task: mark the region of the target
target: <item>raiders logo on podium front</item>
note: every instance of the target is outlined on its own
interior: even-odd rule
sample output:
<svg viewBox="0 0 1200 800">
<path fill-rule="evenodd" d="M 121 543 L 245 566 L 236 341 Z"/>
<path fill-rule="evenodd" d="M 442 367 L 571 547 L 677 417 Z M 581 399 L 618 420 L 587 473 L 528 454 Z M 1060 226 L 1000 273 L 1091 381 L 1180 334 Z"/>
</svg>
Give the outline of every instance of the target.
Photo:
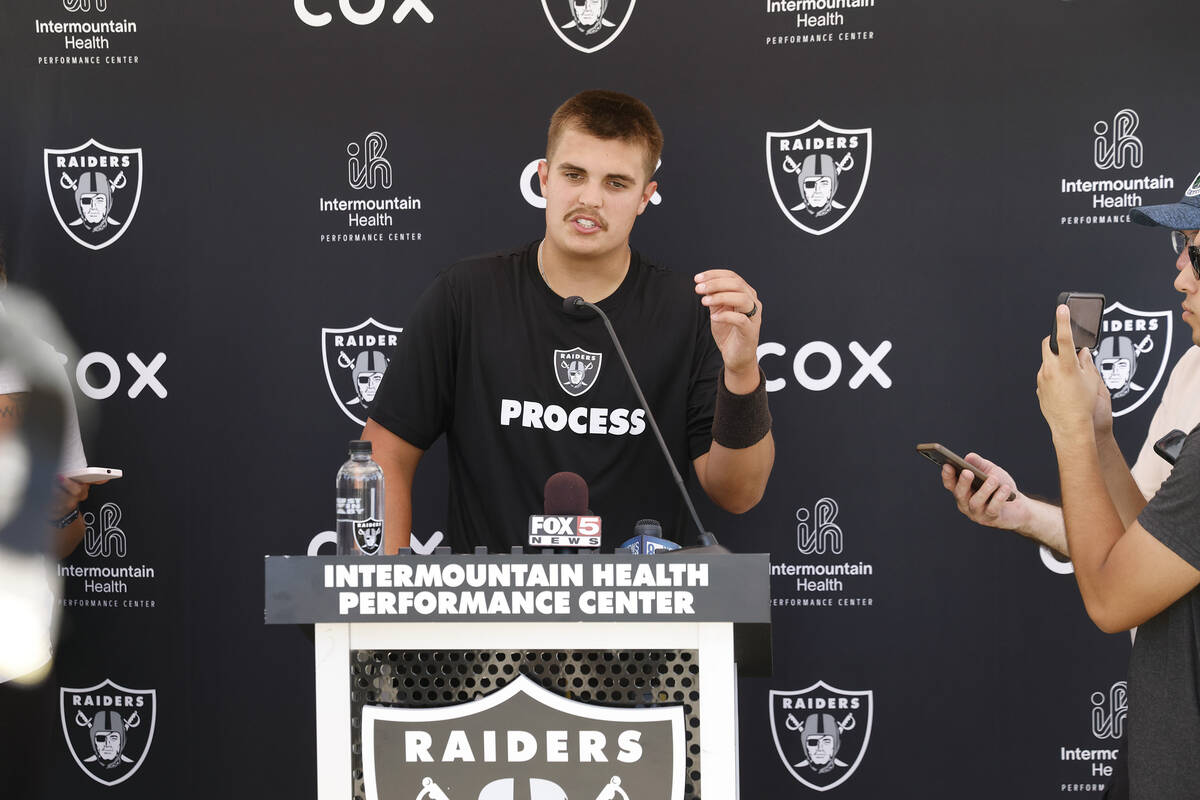
<svg viewBox="0 0 1200 800">
<path fill-rule="evenodd" d="M 1171 311 L 1149 312 L 1139 311 L 1125 306 L 1118 301 L 1105 307 L 1101 333 L 1095 349 L 1094 358 L 1097 369 L 1110 392 L 1113 417 L 1119 417 L 1136 409 L 1152 396 L 1166 371 L 1171 342 L 1173 317 Z"/>
<path fill-rule="evenodd" d="M 862 761 L 869 743 L 873 720 L 873 692 L 869 690 L 855 691 L 839 690 L 821 680 L 805 689 L 793 691 L 770 690 L 770 715 L 773 735 L 779 757 L 792 776 L 805 786 L 818 791 L 826 791 L 843 783 L 852 775 Z"/>
<path fill-rule="evenodd" d="M 562 40 L 575 49 L 585 53 L 595 52 L 605 47 L 617 38 L 627 24 L 632 13 L 636 0 L 541 0 L 547 18 L 552 28 Z"/>
<path fill-rule="evenodd" d="M 88 776 L 107 786 L 118 784 L 132 776 L 144 762 L 153 739 L 156 717 L 156 690 L 127 689 L 107 679 L 99 685 L 80 689 L 60 687 L 61 722 L 67 745 L 75 761 Z"/>
<path fill-rule="evenodd" d="M 138 207 L 142 182 L 142 148 L 121 149 L 107 147 L 90 138 L 85 144 L 69 149 L 44 148 L 44 165 L 45 181 L 52 210 L 65 232 L 78 243 L 92 250 L 99 250 L 115 242 L 128 228 Z"/>
<path fill-rule="evenodd" d="M 794 225 L 811 234 L 822 235 L 836 229 L 852 215 L 862 196 L 869 176 L 872 150 L 872 129 L 840 129 L 818 120 L 806 128 L 790 132 L 768 132 L 766 136 L 767 170 L 774 195 L 780 209 Z"/>
<path fill-rule="evenodd" d="M 355 327 L 337 329 L 322 328 L 322 356 L 327 383 L 336 402 L 346 416 L 360 425 L 365 425 L 368 407 L 373 401 L 403 328 L 388 326 L 369 318 Z"/>
<path fill-rule="evenodd" d="M 365 705 L 362 710 L 362 754 L 366 800 L 575 800 L 682 800 L 685 785 L 684 712 L 682 705 L 635 708 L 590 705 L 563 698 L 520 674 L 504 687 L 484 697 L 460 705 L 432 708 L 402 708 Z"/>
</svg>

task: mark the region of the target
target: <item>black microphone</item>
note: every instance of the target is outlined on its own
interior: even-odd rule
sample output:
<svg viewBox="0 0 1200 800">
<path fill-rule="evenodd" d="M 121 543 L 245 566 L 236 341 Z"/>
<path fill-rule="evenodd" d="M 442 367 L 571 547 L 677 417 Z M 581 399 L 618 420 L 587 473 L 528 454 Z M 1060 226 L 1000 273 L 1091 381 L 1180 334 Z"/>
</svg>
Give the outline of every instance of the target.
<svg viewBox="0 0 1200 800">
<path fill-rule="evenodd" d="M 705 529 L 701 522 L 679 472 L 675 465 L 652 412 L 648 404 L 609 319 L 602 309 L 578 296 L 571 296 L 563 300 L 563 310 L 567 315 L 578 318 L 587 318 L 589 310 L 599 316 L 607 331 L 654 434 L 670 470 L 676 485 L 699 533 L 698 540 L 701 547 L 719 547 L 716 537 Z"/>
<path fill-rule="evenodd" d="M 528 540 L 529 546 L 549 548 L 566 548 L 562 552 L 577 551 L 581 548 L 599 548 L 601 544 L 601 519 L 588 510 L 589 492 L 586 481 L 574 472 L 560 472 L 549 477 L 544 488 L 543 514 L 529 516 Z"/>
</svg>

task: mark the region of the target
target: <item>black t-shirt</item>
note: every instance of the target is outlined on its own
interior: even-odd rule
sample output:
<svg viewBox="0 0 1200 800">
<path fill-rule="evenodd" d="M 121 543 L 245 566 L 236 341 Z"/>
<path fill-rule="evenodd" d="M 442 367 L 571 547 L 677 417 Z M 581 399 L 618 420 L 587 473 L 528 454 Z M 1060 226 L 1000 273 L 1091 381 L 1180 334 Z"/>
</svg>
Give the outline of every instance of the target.
<svg viewBox="0 0 1200 800">
<path fill-rule="evenodd" d="M 1200 588 L 1196 588 L 1138 628 L 1130 663 L 1128 724 L 1130 796 L 1170 800 L 1200 799 Z M 1137 518 L 1144 529 L 1196 569 L 1200 569 L 1200 433 L 1200 425 L 1186 439 L 1172 472 Z"/>
<path fill-rule="evenodd" d="M 578 472 L 590 486 L 590 511 L 602 517 L 604 549 L 610 550 L 633 535 L 633 524 L 640 518 L 658 518 L 668 539 L 694 538 L 685 507 L 601 319 L 573 317 L 563 310 L 563 299 L 550 290 L 537 271 L 535 242 L 520 249 L 462 261 L 442 272 L 416 305 L 375 399 L 369 417 L 416 447 L 427 450 L 442 432 L 447 435 L 450 479 L 447 527 L 451 546 L 459 553 L 479 544 L 500 551 L 527 541 L 528 515 L 542 512 L 546 478 L 559 471 Z M 709 450 L 716 384 L 722 361 L 711 334 L 707 309 L 700 304 L 692 279 L 646 262 L 634 250 L 628 273 L 616 291 L 598 304 L 609 315 L 678 468 L 694 488 L 689 462 Z"/>
</svg>

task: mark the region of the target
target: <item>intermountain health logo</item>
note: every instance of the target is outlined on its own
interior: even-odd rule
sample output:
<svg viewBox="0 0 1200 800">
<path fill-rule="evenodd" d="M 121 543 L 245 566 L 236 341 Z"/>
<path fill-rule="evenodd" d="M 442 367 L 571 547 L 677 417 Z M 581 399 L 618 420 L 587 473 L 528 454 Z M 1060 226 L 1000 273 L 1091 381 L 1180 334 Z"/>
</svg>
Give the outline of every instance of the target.
<svg viewBox="0 0 1200 800">
<path fill-rule="evenodd" d="M 1143 121 L 1133 108 L 1122 108 L 1111 116 L 1092 121 L 1090 131 L 1091 162 L 1097 171 L 1094 175 L 1060 179 L 1060 193 L 1069 200 L 1070 205 L 1063 208 L 1060 225 L 1123 223 L 1129 221 L 1128 209 L 1168 200 L 1144 193 L 1174 190 L 1174 179 L 1164 174 L 1134 174 L 1133 170 L 1143 170 L 1147 152 L 1141 132 Z M 1074 200 L 1073 195 L 1085 195 L 1087 204 Z"/>
<path fill-rule="evenodd" d="M 106 678 L 102 683 L 86 688 L 60 687 L 60 709 L 62 726 L 68 749 L 78 765 L 89 777 L 106 786 L 113 786 L 126 780 L 136 772 L 145 760 L 153 740 L 156 717 L 156 689 L 128 689 Z"/>
<path fill-rule="evenodd" d="M 542 0 L 543 8 L 551 27 L 564 42 L 573 48 L 585 53 L 592 53 L 604 48 L 615 40 L 624 29 L 632 14 L 636 0 Z"/>
<path fill-rule="evenodd" d="M 319 209 L 324 219 L 340 228 L 337 232 L 322 232 L 318 239 L 324 243 L 355 243 L 417 241 L 423 239 L 420 231 L 404 230 L 402 226 L 411 226 L 422 209 L 422 199 L 409 194 L 402 196 L 399 191 L 392 191 L 395 178 L 392 159 L 389 155 L 389 141 L 381 131 L 371 131 L 360 140 L 353 140 L 344 145 L 344 166 L 348 189 L 355 194 L 350 197 L 319 197 Z"/>
<path fill-rule="evenodd" d="M 860 201 L 869 177 L 872 149 L 872 129 L 842 129 L 818 120 L 805 128 L 790 132 L 768 132 L 766 136 L 766 155 L 768 175 L 778 207 L 793 224 L 810 234 L 822 235 L 835 229 L 849 219 Z"/>
<path fill-rule="evenodd" d="M 360 425 L 365 425 L 368 408 L 373 401 L 403 328 L 389 326 L 370 318 L 354 327 L 337 329 L 322 328 L 322 356 L 327 383 L 336 402 L 346 416 Z"/>
<path fill-rule="evenodd" d="M 803 785 L 817 791 L 826 791 L 844 783 L 860 765 L 868 747 L 873 721 L 873 692 L 869 690 L 850 691 L 838 689 L 821 680 L 804 689 L 792 691 L 770 690 L 769 697 L 772 731 L 778 754 L 790 774 Z"/>
<path fill-rule="evenodd" d="M 34 19 L 34 28 L 38 49 L 37 64 L 43 66 L 137 65 L 141 59 L 131 51 L 136 39 L 139 24 L 121 14 L 121 9 L 128 9 L 129 0 L 60 0 L 57 4 L 65 14 L 55 14 L 55 2 L 44 0 L 37 4 L 42 13 L 60 17 L 56 19 Z M 115 15 L 109 16 L 110 6 L 114 6 Z"/>
<path fill-rule="evenodd" d="M 643 708 L 622 708 L 584 704 L 556 695 L 522 675 L 488 696 L 458 705 L 435 708 L 362 707 L 362 752 L 366 800 L 446 798 L 469 800 L 566 800 L 576 798 L 612 800 L 683 800 L 685 764 L 683 707 L 678 705 Z"/>
<path fill-rule="evenodd" d="M 141 148 L 112 148 L 90 139 L 83 144 L 69 149 L 44 148 L 44 169 L 46 186 L 52 209 L 64 231 L 77 243 L 92 250 L 103 249 L 121 237 L 129 227 L 138 207 L 142 183 L 143 165 Z"/>
</svg>

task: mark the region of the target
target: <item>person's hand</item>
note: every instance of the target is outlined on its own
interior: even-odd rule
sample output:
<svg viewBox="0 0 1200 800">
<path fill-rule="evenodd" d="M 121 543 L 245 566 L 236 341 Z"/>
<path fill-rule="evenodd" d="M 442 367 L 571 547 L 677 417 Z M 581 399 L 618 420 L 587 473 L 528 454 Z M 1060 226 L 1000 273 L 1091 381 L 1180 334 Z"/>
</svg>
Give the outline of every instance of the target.
<svg viewBox="0 0 1200 800">
<path fill-rule="evenodd" d="M 1037 374 L 1037 393 L 1042 413 L 1055 437 L 1081 435 L 1094 436 L 1093 420 L 1099 382 L 1104 389 L 1089 349 L 1084 348 L 1079 353 L 1075 352 L 1068 307 L 1064 304 L 1056 309 L 1058 354 L 1053 353 L 1050 348 L 1050 336 L 1042 340 L 1043 363 Z"/>
<path fill-rule="evenodd" d="M 762 305 L 755 290 L 734 271 L 726 269 L 710 269 L 695 275 L 696 291 L 701 297 L 702 304 L 709 308 L 712 335 L 722 355 L 725 368 L 725 382 L 730 391 L 736 394 L 747 394 L 757 388 L 759 381 L 757 354 L 763 311 Z"/>
<path fill-rule="evenodd" d="M 69 478 L 59 476 L 53 494 L 51 508 L 49 514 L 52 521 L 66 516 L 83 501 L 87 498 L 89 491 L 89 484 L 82 483 Z"/>
<path fill-rule="evenodd" d="M 1030 500 L 1017 490 L 1014 480 L 1006 471 L 975 453 L 965 455 L 966 462 L 979 469 L 975 471 L 965 470 L 956 475 L 953 467 L 947 464 L 942 466 L 942 480 L 944 487 L 954 495 L 959 511 L 976 523 L 990 527 L 1008 530 L 1018 530 L 1030 520 Z M 971 490 L 975 472 L 986 480 L 977 492 Z M 1014 493 L 1017 499 L 1011 501 L 1006 500 Z"/>
</svg>

